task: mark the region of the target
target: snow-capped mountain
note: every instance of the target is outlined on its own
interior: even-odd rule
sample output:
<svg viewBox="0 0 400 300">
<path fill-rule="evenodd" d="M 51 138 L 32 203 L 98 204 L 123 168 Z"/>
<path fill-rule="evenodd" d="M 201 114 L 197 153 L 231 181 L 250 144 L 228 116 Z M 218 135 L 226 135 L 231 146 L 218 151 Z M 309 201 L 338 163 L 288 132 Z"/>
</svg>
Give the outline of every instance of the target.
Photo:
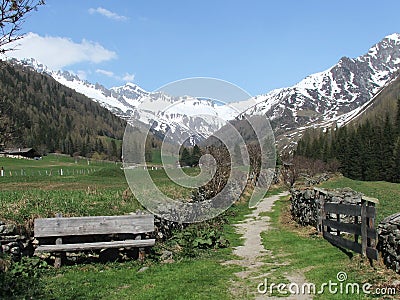
<svg viewBox="0 0 400 300">
<path fill-rule="evenodd" d="M 118 116 L 132 122 L 139 122 L 142 124 L 149 124 L 154 132 L 161 136 L 169 131 L 170 139 L 182 141 L 191 137 L 191 141 L 194 143 L 206 138 L 223 126 L 229 119 L 233 119 L 239 112 L 229 107 L 223 107 L 210 100 L 204 99 L 199 99 L 187 96 L 177 97 L 173 97 L 160 92 L 148 92 L 133 83 L 128 83 L 123 86 L 108 89 L 98 83 L 94 84 L 81 80 L 78 76 L 66 71 L 54 71 L 33 59 L 28 59 L 18 62 L 12 61 L 32 68 L 38 72 L 46 74 L 52 77 L 60 83 L 76 91 L 85 95 L 108 109 Z"/>
<path fill-rule="evenodd" d="M 99 84 L 91 84 L 68 72 L 52 71 L 32 59 L 19 62 L 34 69 L 39 72 L 48 74 L 61 83 L 89 97 L 122 118 L 139 121 L 146 124 L 150 124 L 155 131 L 161 133 L 169 131 L 173 132 L 179 140 L 185 137 L 193 136 L 199 140 L 209 136 L 238 115 L 238 111 L 248 115 L 265 115 L 270 118 L 278 140 L 285 145 L 297 140 L 304 129 L 311 126 L 316 127 L 328 127 L 334 124 L 340 125 L 345 124 L 361 113 L 381 90 L 397 77 L 400 69 L 400 34 L 395 33 L 386 37 L 374 46 L 365 54 L 356 58 L 342 57 L 337 64 L 325 71 L 310 75 L 292 87 L 277 89 L 263 95 L 259 95 L 245 101 L 230 104 L 229 106 L 217 105 L 214 101 L 187 97 L 173 97 L 159 92 L 153 93 L 144 90 L 135 84 L 129 83 L 123 86 L 107 89 Z"/>
<path fill-rule="evenodd" d="M 380 91 L 397 77 L 400 67 L 400 34 L 391 34 L 369 49 L 368 53 L 357 58 L 342 57 L 337 64 L 325 71 L 310 75 L 295 85 L 291 87 L 274 90 L 267 94 L 256 97 L 257 104 L 243 112 L 250 115 L 259 114 L 268 116 L 272 121 L 276 133 L 281 139 L 286 137 L 290 140 L 301 135 L 302 130 L 308 127 L 328 127 L 334 124 L 340 126 L 347 123 L 363 111 Z"/>
</svg>

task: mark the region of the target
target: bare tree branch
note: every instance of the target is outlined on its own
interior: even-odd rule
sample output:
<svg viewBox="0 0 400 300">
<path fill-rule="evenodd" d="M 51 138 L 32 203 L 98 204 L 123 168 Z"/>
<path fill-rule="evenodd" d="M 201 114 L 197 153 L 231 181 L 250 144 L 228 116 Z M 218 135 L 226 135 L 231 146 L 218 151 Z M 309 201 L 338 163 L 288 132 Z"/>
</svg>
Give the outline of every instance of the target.
<svg viewBox="0 0 400 300">
<path fill-rule="evenodd" d="M 27 15 L 29 13 L 32 11 L 36 11 L 38 7 L 45 4 L 45 0 L 2 0 L 0 3 L 0 53 L 4 53 L 14 49 L 5 47 L 7 45 L 23 37 L 17 34 L 21 29 Z"/>
</svg>

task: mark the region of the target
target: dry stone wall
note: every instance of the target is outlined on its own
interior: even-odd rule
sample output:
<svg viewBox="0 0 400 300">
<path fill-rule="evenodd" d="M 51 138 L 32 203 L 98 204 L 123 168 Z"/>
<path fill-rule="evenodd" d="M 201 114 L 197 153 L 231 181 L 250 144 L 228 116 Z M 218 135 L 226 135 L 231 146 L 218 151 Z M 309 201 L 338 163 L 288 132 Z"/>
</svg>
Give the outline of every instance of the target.
<svg viewBox="0 0 400 300">
<path fill-rule="evenodd" d="M 400 213 L 396 213 L 386 218 L 380 222 L 377 229 L 378 233 L 378 243 L 377 247 L 381 254 L 384 262 L 387 267 L 394 270 L 398 273 L 400 273 Z"/>
<path fill-rule="evenodd" d="M 317 228 L 321 208 L 322 196 L 324 197 L 326 202 L 336 203 L 361 204 L 362 194 L 349 188 L 336 189 L 331 191 L 324 190 L 323 196 L 320 189 L 307 188 L 302 190 L 296 189 L 291 189 L 291 213 L 294 220 L 301 225 L 305 226 L 309 225 Z M 344 216 L 343 220 L 352 222 L 351 217 Z"/>
<path fill-rule="evenodd" d="M 3 222 L 5 221 L 0 221 L 0 253 L 10 254 L 13 260 L 19 260 L 23 256 L 27 256 L 33 254 L 33 248 L 31 239 L 20 233 L 20 231 L 14 224 Z"/>
</svg>

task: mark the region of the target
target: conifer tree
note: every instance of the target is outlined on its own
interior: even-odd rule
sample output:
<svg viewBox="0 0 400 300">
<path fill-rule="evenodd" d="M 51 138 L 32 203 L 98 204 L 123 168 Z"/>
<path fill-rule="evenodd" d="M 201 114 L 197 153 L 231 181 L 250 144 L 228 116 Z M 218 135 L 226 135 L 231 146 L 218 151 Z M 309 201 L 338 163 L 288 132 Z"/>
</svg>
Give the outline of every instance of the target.
<svg viewBox="0 0 400 300">
<path fill-rule="evenodd" d="M 398 137 L 396 141 L 394 146 L 393 155 L 391 161 L 391 168 L 389 174 L 390 174 L 390 178 L 392 182 L 400 182 L 400 137 Z"/>
<path fill-rule="evenodd" d="M 191 161 L 192 159 L 190 153 L 186 147 L 184 147 L 181 154 L 180 159 L 180 165 L 183 166 L 189 166 L 191 165 Z"/>
<path fill-rule="evenodd" d="M 200 147 L 196 144 L 193 149 L 192 151 L 191 160 L 191 166 L 197 166 L 199 165 L 199 161 L 202 155 Z"/>
</svg>

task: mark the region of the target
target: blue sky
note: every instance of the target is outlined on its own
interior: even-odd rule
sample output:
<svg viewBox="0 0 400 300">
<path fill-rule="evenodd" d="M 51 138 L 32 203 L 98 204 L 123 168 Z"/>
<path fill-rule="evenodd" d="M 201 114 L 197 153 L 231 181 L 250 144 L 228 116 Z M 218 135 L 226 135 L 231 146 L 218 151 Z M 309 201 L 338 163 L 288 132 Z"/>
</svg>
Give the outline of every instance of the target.
<svg viewBox="0 0 400 300">
<path fill-rule="evenodd" d="M 13 56 L 33 56 L 54 68 L 72 71 L 91 82 L 98 82 L 108 87 L 123 85 L 127 81 L 133 82 L 150 92 L 172 81 L 190 77 L 214 77 L 234 83 L 253 95 L 265 93 L 275 88 L 291 86 L 310 74 L 322 71 L 332 66 L 343 56 L 356 57 L 367 52 L 370 47 L 387 35 L 400 31 L 399 11 L 400 1 L 339 0 L 331 1 L 314 0 L 308 1 L 252 1 L 216 0 L 188 1 L 163 1 L 97 0 L 85 1 L 71 0 L 65 1 L 47 0 L 46 5 L 29 15 L 23 26 L 23 32 L 29 35 L 20 42 L 20 50 L 7 54 Z"/>
</svg>

